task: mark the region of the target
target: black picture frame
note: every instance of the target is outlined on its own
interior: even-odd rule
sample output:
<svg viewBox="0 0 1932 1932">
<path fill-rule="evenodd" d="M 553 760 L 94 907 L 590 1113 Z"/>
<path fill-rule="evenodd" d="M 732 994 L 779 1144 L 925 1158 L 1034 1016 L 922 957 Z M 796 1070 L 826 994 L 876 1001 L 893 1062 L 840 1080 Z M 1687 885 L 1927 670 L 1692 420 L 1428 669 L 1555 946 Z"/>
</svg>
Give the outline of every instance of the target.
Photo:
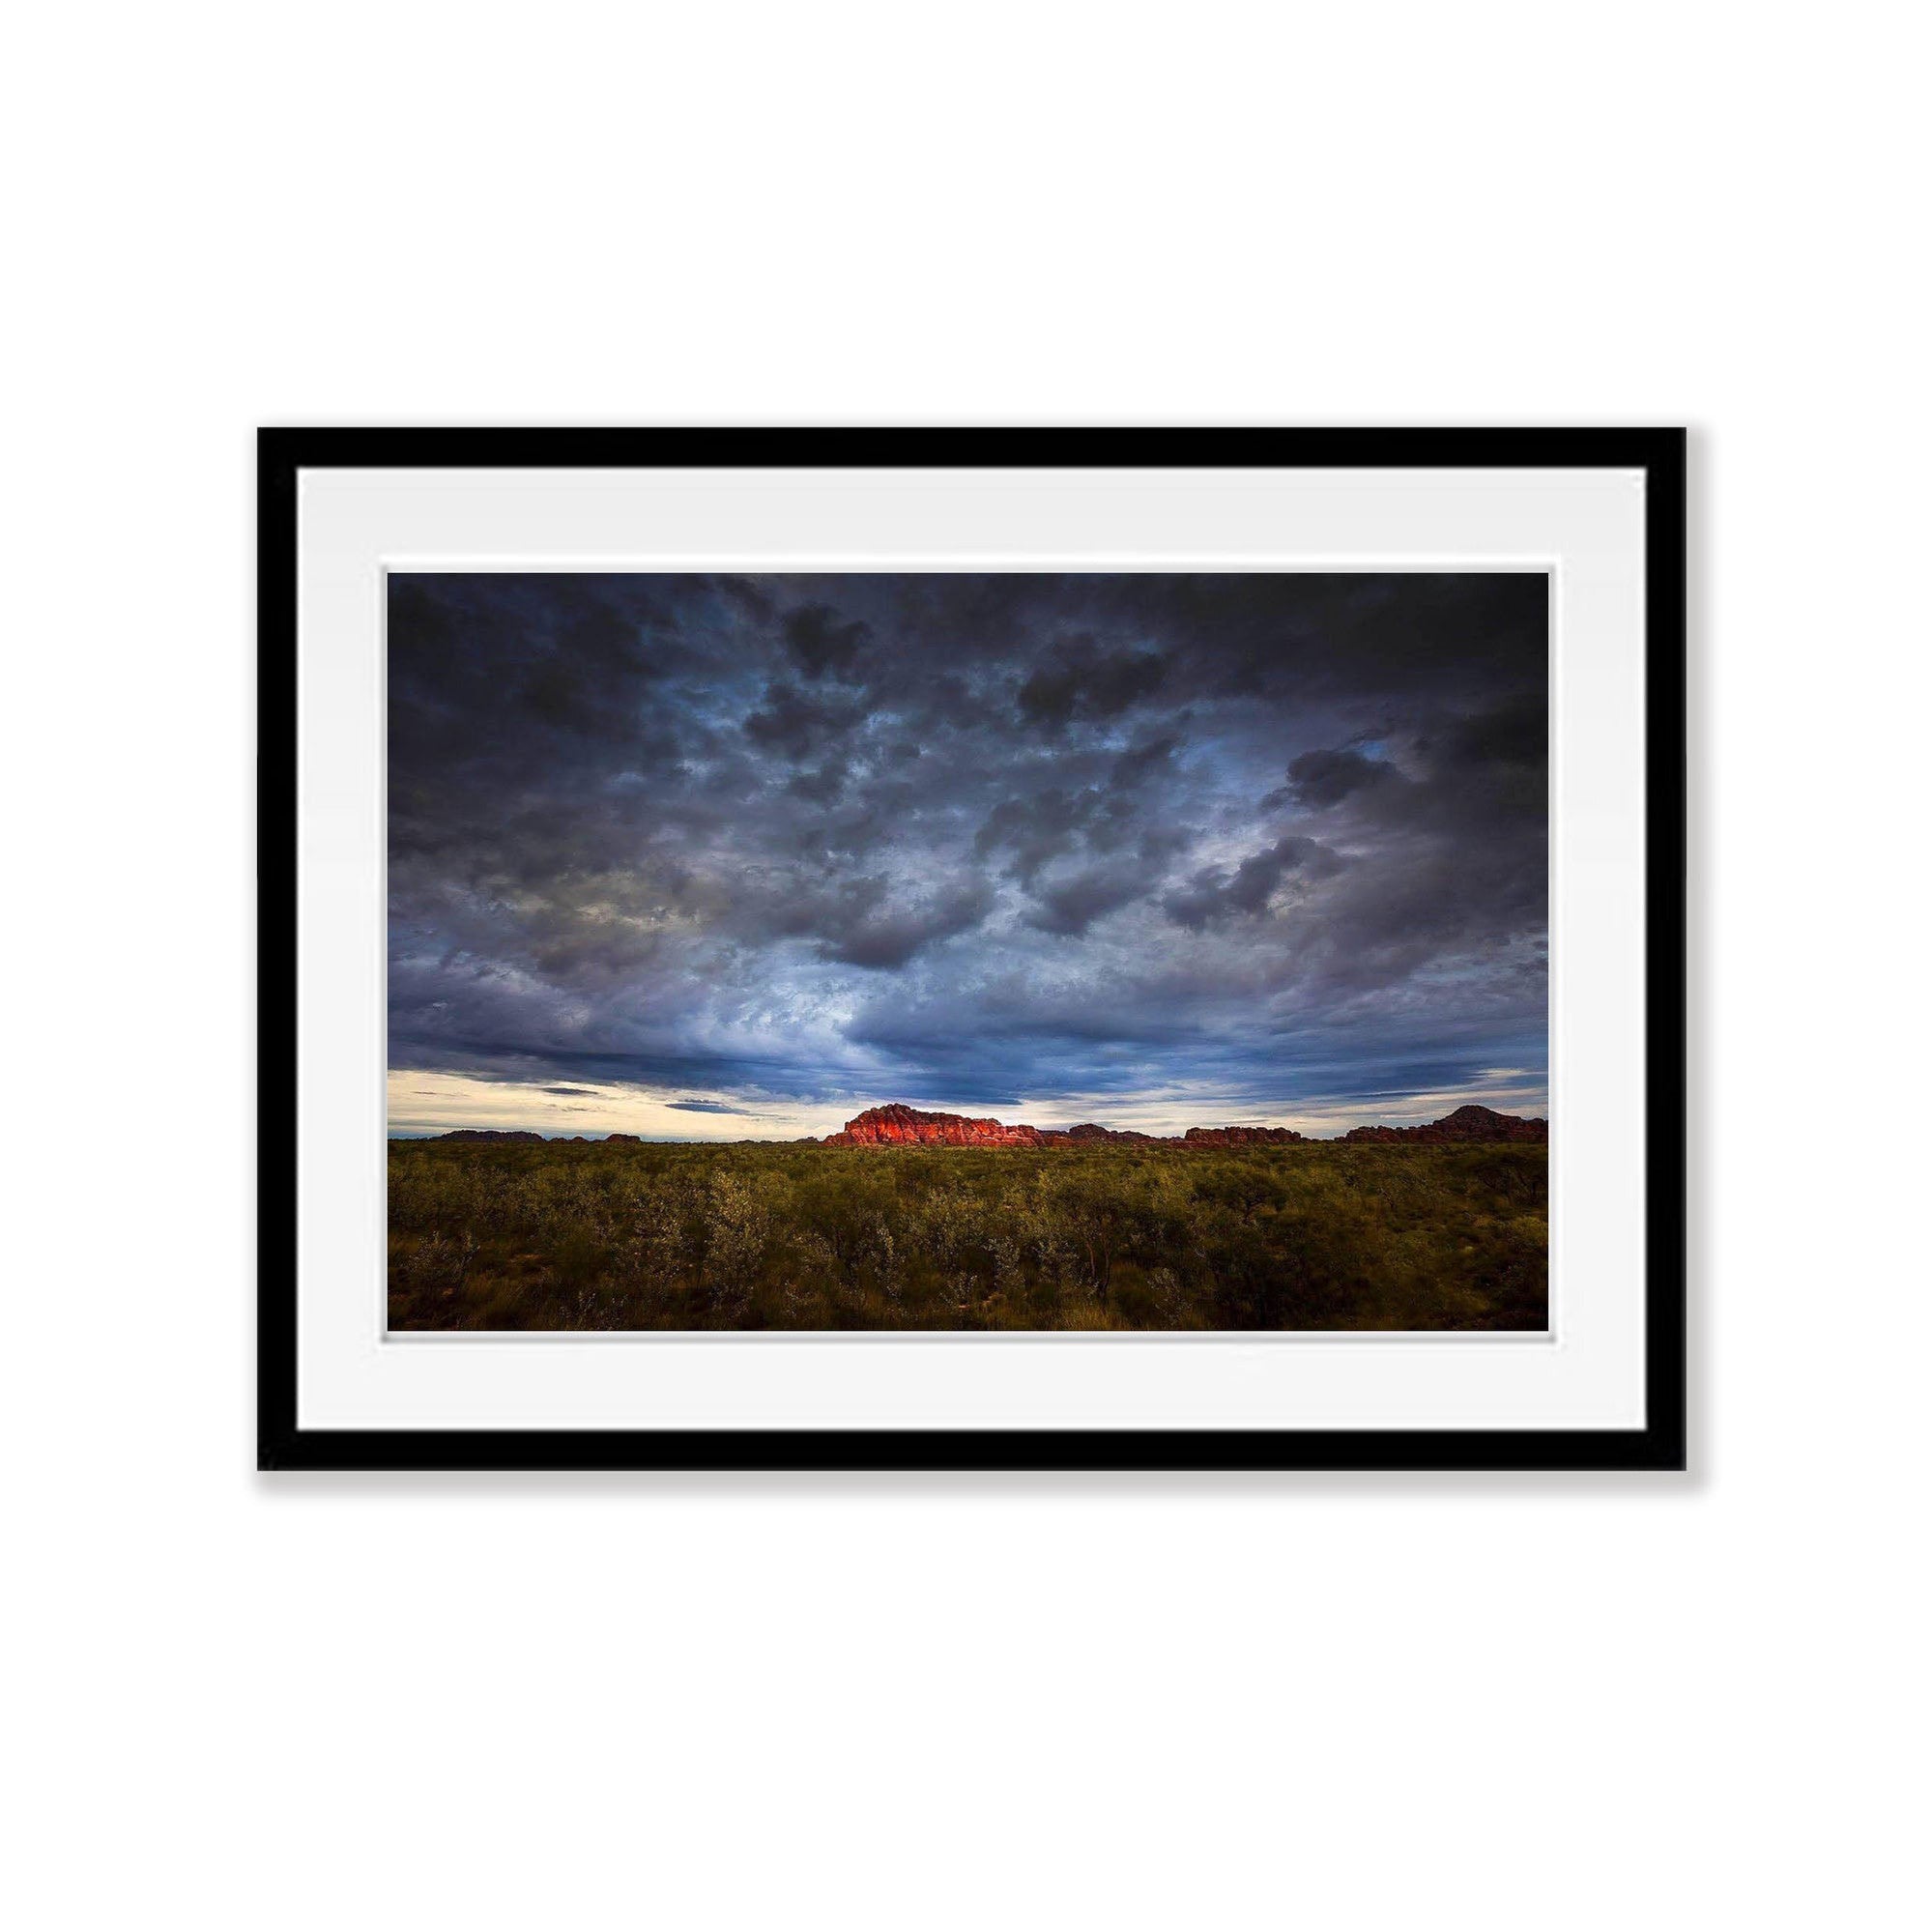
<svg viewBox="0 0 1932 1932">
<path fill-rule="evenodd" d="M 258 432 L 259 1027 L 258 1467 L 263 1470 L 1178 1471 L 1678 1471 L 1687 1467 L 1686 1061 L 1686 433 L 1679 428 L 940 429 L 279 428 Z M 296 1092 L 296 783 L 298 478 L 303 469 L 477 468 L 809 467 L 1615 469 L 1645 473 L 1647 1061 L 1644 1427 L 1630 1429 L 821 1430 L 316 1429 L 298 1425 Z"/>
</svg>

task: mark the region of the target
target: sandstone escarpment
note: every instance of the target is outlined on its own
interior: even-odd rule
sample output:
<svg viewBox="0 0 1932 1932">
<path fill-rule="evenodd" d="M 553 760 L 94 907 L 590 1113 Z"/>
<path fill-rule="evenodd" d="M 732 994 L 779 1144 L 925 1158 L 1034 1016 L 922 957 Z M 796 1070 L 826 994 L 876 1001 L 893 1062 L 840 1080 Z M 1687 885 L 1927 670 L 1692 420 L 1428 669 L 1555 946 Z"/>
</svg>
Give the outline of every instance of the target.
<svg viewBox="0 0 1932 1932">
<path fill-rule="evenodd" d="M 1466 1105 L 1438 1121 L 1408 1127 L 1366 1126 L 1352 1129 L 1341 1138 L 1349 1142 L 1491 1143 L 1501 1142 L 1546 1143 L 1549 1136 L 1547 1120 L 1508 1115 L 1478 1105 Z"/>
<path fill-rule="evenodd" d="M 867 1110 L 848 1122 L 843 1132 L 826 1137 L 826 1145 L 885 1145 L 1039 1146 L 1048 1144 L 1048 1136 L 1030 1125 L 1006 1125 L 991 1118 L 972 1118 L 945 1112 L 928 1112 L 899 1103 Z"/>
</svg>

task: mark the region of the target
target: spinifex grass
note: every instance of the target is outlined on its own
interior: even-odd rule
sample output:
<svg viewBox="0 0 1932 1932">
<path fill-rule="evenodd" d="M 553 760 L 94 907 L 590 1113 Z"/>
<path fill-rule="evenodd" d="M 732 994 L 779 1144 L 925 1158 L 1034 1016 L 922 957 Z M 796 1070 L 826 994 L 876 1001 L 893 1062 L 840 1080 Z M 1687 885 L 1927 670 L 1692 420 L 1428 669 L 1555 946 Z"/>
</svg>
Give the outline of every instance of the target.
<svg viewBox="0 0 1932 1932">
<path fill-rule="evenodd" d="M 392 1329 L 625 1330 L 754 1329 L 925 1330 L 1541 1329 L 1546 1324 L 1547 1156 L 1543 1146 L 1102 1147 L 1084 1150 L 563 1143 L 490 1145 L 400 1141 L 389 1143 L 389 1319 Z"/>
</svg>

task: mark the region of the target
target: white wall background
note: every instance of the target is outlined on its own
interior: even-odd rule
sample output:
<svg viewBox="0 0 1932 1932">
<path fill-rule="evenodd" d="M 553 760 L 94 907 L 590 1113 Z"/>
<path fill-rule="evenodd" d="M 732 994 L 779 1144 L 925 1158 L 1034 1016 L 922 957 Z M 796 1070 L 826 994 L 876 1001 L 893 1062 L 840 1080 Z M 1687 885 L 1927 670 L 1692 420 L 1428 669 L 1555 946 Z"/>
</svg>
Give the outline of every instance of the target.
<svg viewBox="0 0 1932 1932">
<path fill-rule="evenodd" d="M 9 1918 L 22 1926 L 1482 1926 L 1905 1925 L 1923 1912 L 1925 1252 L 1925 718 L 1922 18 L 1856 0 L 1827 14 L 1698 5 L 1266 8 L 422 6 L 39 8 L 10 25 L 6 90 L 4 737 L 9 1061 L 4 1385 Z M 1696 1457 L 1690 1481 L 263 1481 L 251 1475 L 251 429 L 256 422 L 1690 422 L 1695 443 Z"/>
</svg>

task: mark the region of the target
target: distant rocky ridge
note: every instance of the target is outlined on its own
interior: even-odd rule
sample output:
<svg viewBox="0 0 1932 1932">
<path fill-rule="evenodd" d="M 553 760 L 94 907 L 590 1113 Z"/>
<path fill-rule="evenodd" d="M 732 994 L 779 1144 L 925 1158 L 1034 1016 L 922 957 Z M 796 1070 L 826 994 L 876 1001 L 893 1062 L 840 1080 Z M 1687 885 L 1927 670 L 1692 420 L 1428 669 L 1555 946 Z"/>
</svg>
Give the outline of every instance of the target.
<svg viewBox="0 0 1932 1932">
<path fill-rule="evenodd" d="M 1410 1127 L 1365 1126 L 1352 1129 L 1341 1139 L 1349 1142 L 1494 1143 L 1499 1142 L 1547 1143 L 1549 1124 L 1543 1118 L 1525 1118 L 1504 1114 L 1478 1105 L 1465 1105 L 1438 1121 Z"/>
<path fill-rule="evenodd" d="M 899 1103 L 864 1110 L 821 1143 L 827 1146 L 933 1145 L 1042 1147 L 1108 1142 L 1173 1143 L 1175 1137 L 1158 1137 L 1085 1123 L 1067 1129 L 1047 1129 L 942 1112 L 927 1112 Z M 1346 1142 L 1547 1142 L 1547 1120 L 1507 1115 L 1480 1106 L 1464 1106 L 1439 1121 L 1412 1127 L 1370 1126 L 1354 1129 L 1339 1138 Z M 1237 1126 L 1190 1129 L 1178 1139 L 1181 1143 L 1201 1146 L 1307 1143 L 1309 1137 L 1283 1127 Z"/>
<path fill-rule="evenodd" d="M 1181 1137 L 1161 1137 L 1083 1123 L 1065 1129 L 1045 1129 L 892 1104 L 864 1110 L 821 1142 L 808 1136 L 794 1144 L 835 1146 L 929 1145 L 1041 1148 L 1113 1143 L 1226 1146 L 1318 1143 L 1292 1129 L 1238 1125 L 1190 1129 Z M 1438 1121 L 1408 1127 L 1362 1126 L 1338 1137 L 1344 1143 L 1420 1143 L 1425 1144 L 1547 1143 L 1548 1121 L 1505 1114 L 1478 1105 L 1465 1105 Z M 541 1143 L 546 1138 L 534 1132 L 469 1129 L 449 1132 L 433 1138 L 455 1142 Z M 638 1141 L 636 1135 L 616 1133 L 603 1137 L 603 1144 Z"/>
</svg>

